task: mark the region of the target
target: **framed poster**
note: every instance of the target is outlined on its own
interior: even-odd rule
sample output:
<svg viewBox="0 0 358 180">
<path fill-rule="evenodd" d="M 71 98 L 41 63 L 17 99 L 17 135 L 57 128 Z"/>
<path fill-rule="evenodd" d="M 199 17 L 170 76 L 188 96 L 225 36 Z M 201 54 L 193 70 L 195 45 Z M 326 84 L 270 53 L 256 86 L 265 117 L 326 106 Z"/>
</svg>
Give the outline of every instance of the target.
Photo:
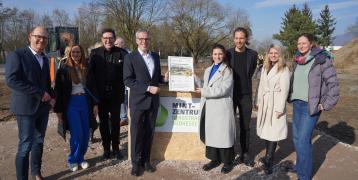
<svg viewBox="0 0 358 180">
<path fill-rule="evenodd" d="M 169 80 L 169 91 L 193 91 L 195 90 L 194 81 L 194 75 L 193 58 L 191 57 L 187 57 L 169 56 L 168 59 Z"/>
</svg>

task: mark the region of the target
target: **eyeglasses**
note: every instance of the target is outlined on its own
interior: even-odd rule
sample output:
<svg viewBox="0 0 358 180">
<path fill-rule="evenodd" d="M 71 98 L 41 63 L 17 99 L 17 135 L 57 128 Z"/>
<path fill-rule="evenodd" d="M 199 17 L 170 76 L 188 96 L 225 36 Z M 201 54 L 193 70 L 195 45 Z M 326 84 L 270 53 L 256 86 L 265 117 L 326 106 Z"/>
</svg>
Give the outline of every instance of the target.
<svg viewBox="0 0 358 180">
<path fill-rule="evenodd" d="M 140 41 L 149 41 L 151 39 L 149 38 L 136 38 Z"/>
<path fill-rule="evenodd" d="M 114 40 L 114 37 L 102 37 L 102 39 L 107 40 Z"/>
<path fill-rule="evenodd" d="M 41 40 L 39 39 L 48 40 L 48 37 L 39 35 L 32 35 L 34 34 L 30 35 L 36 38 L 34 39 Z"/>
</svg>

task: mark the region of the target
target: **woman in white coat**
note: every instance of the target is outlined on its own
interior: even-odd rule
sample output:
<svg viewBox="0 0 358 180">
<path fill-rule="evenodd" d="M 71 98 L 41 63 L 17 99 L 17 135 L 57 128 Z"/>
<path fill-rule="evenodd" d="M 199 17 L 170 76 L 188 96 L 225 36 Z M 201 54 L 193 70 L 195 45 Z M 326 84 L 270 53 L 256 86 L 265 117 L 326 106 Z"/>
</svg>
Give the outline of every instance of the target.
<svg viewBox="0 0 358 180">
<path fill-rule="evenodd" d="M 203 170 L 208 171 L 218 166 L 222 163 L 225 163 L 220 172 L 225 174 L 230 172 L 233 168 L 234 152 L 233 146 L 235 139 L 235 121 L 234 117 L 232 96 L 233 90 L 233 75 L 227 59 L 225 56 L 225 47 L 219 44 L 215 44 L 212 50 L 212 56 L 213 64 L 205 70 L 204 77 L 204 84 L 202 88 L 197 88 L 196 92 L 201 93 L 201 113 L 199 133 L 201 139 L 206 146 L 206 157 L 211 160 L 211 161 L 203 166 Z"/>
<path fill-rule="evenodd" d="M 282 56 L 281 50 L 280 46 L 275 45 L 271 45 L 268 51 L 265 59 L 258 90 L 258 99 L 257 104 L 258 108 L 257 123 L 257 135 L 266 141 L 266 156 L 263 158 L 264 170 L 266 174 L 271 174 L 272 170 L 274 153 L 276 149 L 277 142 L 287 138 L 287 116 L 286 103 L 289 91 L 290 79 L 290 72 Z"/>
</svg>

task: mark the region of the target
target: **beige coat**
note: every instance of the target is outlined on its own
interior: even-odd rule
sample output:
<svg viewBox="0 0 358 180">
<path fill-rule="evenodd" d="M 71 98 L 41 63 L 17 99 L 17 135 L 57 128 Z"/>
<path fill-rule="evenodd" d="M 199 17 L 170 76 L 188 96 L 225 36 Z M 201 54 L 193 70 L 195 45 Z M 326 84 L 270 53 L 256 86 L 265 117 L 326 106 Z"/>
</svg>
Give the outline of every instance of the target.
<svg viewBox="0 0 358 180">
<path fill-rule="evenodd" d="M 219 148 L 228 148 L 233 146 L 235 139 L 235 121 L 233 109 L 232 92 L 233 94 L 233 76 L 231 68 L 230 70 L 223 62 L 220 66 L 209 82 L 208 81 L 210 72 L 213 66 L 213 65 L 206 69 L 204 73 L 204 84 L 201 90 L 201 114 L 205 114 L 205 121 L 201 117 L 199 132 L 200 137 L 204 143 L 208 146 Z M 205 104 L 205 112 L 202 110 Z"/>
<path fill-rule="evenodd" d="M 286 103 L 288 95 L 290 82 L 290 73 L 288 68 L 286 67 L 278 73 L 277 70 L 277 63 L 270 71 L 267 75 L 267 71 L 264 67 L 261 76 L 258 91 L 258 99 L 257 104 L 258 108 L 257 121 L 257 135 L 262 139 L 273 141 L 278 141 L 287 138 L 287 116 Z M 285 113 L 281 116 L 277 118 L 276 112 Z"/>
</svg>

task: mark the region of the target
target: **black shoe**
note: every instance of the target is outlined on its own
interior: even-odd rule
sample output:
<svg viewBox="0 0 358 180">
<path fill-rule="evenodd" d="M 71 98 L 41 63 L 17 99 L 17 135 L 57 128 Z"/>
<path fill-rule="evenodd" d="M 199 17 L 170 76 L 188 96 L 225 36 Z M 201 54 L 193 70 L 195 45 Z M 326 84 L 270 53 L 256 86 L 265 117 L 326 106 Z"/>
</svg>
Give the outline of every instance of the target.
<svg viewBox="0 0 358 180">
<path fill-rule="evenodd" d="M 155 167 L 152 166 L 150 162 L 145 162 L 144 165 L 144 170 L 151 173 L 156 171 Z"/>
<path fill-rule="evenodd" d="M 134 176 L 139 176 L 140 175 L 139 172 L 139 166 L 137 165 L 132 165 L 131 175 Z"/>
<path fill-rule="evenodd" d="M 113 153 L 115 158 L 118 160 L 120 160 L 124 158 L 124 157 L 121 153 L 120 151 L 116 152 Z"/>
<path fill-rule="evenodd" d="M 220 164 L 220 162 L 216 161 L 210 161 L 210 162 L 206 164 L 201 168 L 205 171 L 208 171 L 214 168 L 219 166 Z"/>
<path fill-rule="evenodd" d="M 103 155 L 102 156 L 102 160 L 104 161 L 110 159 L 110 152 L 108 151 L 104 151 Z"/>
<path fill-rule="evenodd" d="M 226 174 L 230 172 L 231 172 L 232 168 L 233 170 L 233 165 L 231 162 L 230 164 L 226 163 L 226 165 L 225 163 L 221 170 L 221 173 Z"/>
<path fill-rule="evenodd" d="M 254 162 L 250 157 L 248 153 L 243 153 L 245 154 L 240 155 L 240 159 L 239 160 L 240 164 L 243 163 L 248 166 L 253 167 L 254 167 Z"/>
</svg>

